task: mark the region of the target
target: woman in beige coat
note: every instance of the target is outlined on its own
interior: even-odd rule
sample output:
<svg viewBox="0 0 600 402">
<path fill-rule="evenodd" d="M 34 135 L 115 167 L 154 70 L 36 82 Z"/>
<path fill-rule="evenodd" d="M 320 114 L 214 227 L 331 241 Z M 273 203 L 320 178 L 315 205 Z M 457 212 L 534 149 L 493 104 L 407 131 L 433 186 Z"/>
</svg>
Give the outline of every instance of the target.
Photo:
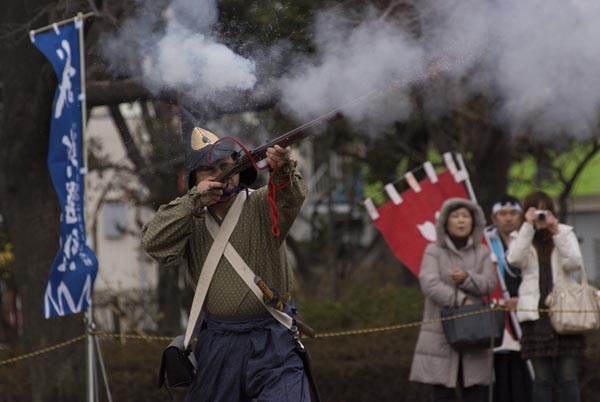
<svg viewBox="0 0 600 402">
<path fill-rule="evenodd" d="M 436 224 L 437 240 L 426 248 L 420 269 L 419 280 L 425 299 L 423 321 L 439 319 L 441 309 L 455 305 L 478 303 L 482 301 L 482 297 L 495 290 L 497 283 L 496 273 L 493 267 L 488 247 L 481 243 L 485 222 L 484 214 L 478 205 L 466 199 L 452 198 L 444 202 Z M 423 324 L 420 331 L 411 368 L 410 380 L 433 385 L 433 401 L 461 400 L 467 402 L 486 401 L 488 396 L 488 386 L 493 380 L 492 351 L 488 349 L 477 350 L 460 353 L 450 347 L 446 339 L 440 321 L 429 324 Z"/>
</svg>

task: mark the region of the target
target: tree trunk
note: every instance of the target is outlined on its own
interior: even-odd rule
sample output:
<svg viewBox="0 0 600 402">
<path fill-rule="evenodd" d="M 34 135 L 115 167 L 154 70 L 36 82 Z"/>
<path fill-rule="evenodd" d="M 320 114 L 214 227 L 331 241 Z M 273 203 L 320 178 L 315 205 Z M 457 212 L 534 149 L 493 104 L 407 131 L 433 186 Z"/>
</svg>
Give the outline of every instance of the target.
<svg viewBox="0 0 600 402">
<path fill-rule="evenodd" d="M 177 335 L 181 330 L 181 312 L 182 306 L 189 313 L 191 304 L 186 305 L 182 300 L 183 298 L 182 291 L 179 286 L 178 280 L 180 268 L 176 269 L 165 269 L 159 266 L 159 276 L 157 289 L 158 315 L 158 333 L 163 334 L 172 334 Z"/>
<path fill-rule="evenodd" d="M 501 198 L 507 190 L 508 182 L 508 172 L 511 161 L 510 156 L 510 136 L 499 128 L 495 126 L 491 125 L 481 130 L 478 143 L 473 149 L 473 155 L 469 172 L 472 179 L 472 183 L 479 204 L 482 208 L 485 216 L 489 220 L 493 203 Z"/>
<path fill-rule="evenodd" d="M 42 54 L 30 43 L 27 35 L 23 34 L 13 46 L 9 45 L 1 49 L 0 62 L 3 66 L 2 73 L 4 110 L 0 142 L 0 196 L 9 239 L 14 244 L 15 266 L 15 279 L 21 295 L 23 314 L 23 343 L 26 351 L 38 350 L 78 336 L 85 333 L 81 314 L 46 320 L 43 316 L 43 296 L 51 265 L 59 247 L 59 220 L 60 210 L 56 194 L 51 182 L 46 162 L 48 146 L 50 115 L 56 81 L 56 76 Z M 85 351 L 83 341 L 36 357 L 28 363 L 32 388 L 30 401 L 78 402 L 85 399 Z M 15 2 L 5 3 L 1 13 L 4 22 L 19 22 L 23 24 L 31 19 L 30 13 L 46 4 L 43 0 L 28 3 L 27 7 Z"/>
</svg>

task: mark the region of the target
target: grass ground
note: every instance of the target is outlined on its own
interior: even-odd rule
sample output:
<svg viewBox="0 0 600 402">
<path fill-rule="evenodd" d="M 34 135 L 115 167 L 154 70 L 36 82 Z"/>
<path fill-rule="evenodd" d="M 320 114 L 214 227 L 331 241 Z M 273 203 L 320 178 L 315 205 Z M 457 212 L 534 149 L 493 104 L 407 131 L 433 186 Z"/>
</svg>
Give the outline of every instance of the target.
<svg viewBox="0 0 600 402">
<path fill-rule="evenodd" d="M 397 402 L 410 401 L 417 402 L 429 400 L 429 389 L 425 386 L 409 382 L 408 374 L 419 327 L 387 331 L 369 334 L 338 336 L 304 341 L 312 356 L 314 370 L 324 402 Z M 305 320 L 323 333 L 334 330 L 360 328 L 369 328 L 417 321 L 421 319 L 422 298 L 417 287 L 388 287 L 372 291 L 356 288 L 343 301 L 321 300 L 304 303 L 302 310 Z M 101 338 L 102 354 L 107 368 L 112 397 L 114 402 L 149 401 L 170 401 L 166 391 L 156 389 L 157 373 L 162 350 L 168 342 L 129 340 L 125 343 L 109 338 Z M 36 359 L 52 359 L 52 353 L 22 361 L 0 366 L 0 402 L 24 402 L 29 400 L 30 385 L 27 373 L 28 364 L 36 364 Z M 580 378 L 584 401 L 595 401 L 600 393 L 600 331 L 588 336 L 588 349 L 582 365 Z M 13 349 L 0 351 L 0 361 L 23 352 Z M 173 401 L 181 401 L 183 393 L 175 393 Z"/>
</svg>

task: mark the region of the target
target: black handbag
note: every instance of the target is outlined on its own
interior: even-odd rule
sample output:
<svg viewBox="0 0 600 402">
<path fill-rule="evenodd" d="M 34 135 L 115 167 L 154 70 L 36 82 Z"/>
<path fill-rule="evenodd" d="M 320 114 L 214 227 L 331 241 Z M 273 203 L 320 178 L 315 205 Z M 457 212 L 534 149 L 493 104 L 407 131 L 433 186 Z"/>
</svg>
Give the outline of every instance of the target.
<svg viewBox="0 0 600 402">
<path fill-rule="evenodd" d="M 497 347 L 501 344 L 505 325 L 505 312 L 501 309 L 496 308 L 495 304 L 485 303 L 457 306 L 458 288 L 455 291 L 455 306 L 442 309 L 440 313 L 442 320 L 442 324 L 446 339 L 452 348 L 458 351 L 489 348 Z M 476 289 L 477 285 L 473 282 Z"/>
<path fill-rule="evenodd" d="M 165 385 L 169 388 L 188 387 L 193 383 L 197 366 L 195 358 L 190 347 L 184 348 L 184 336 L 180 335 L 171 342 L 163 352 L 158 381 L 159 388 Z"/>
</svg>

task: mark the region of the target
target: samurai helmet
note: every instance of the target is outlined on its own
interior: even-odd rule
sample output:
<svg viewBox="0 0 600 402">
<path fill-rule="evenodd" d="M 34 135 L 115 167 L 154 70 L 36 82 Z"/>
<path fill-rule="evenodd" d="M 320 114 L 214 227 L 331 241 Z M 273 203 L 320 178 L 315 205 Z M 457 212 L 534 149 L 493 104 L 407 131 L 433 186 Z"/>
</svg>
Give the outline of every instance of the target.
<svg viewBox="0 0 600 402">
<path fill-rule="evenodd" d="M 212 166 L 218 161 L 231 156 L 235 161 L 239 154 L 233 147 L 230 142 L 219 141 L 219 137 L 205 129 L 198 127 L 196 118 L 185 107 L 179 106 L 182 113 L 182 131 L 185 154 L 186 179 L 189 190 L 196 185 L 196 179 L 194 173 L 198 168 Z M 256 179 L 257 175 L 256 169 L 251 166 L 240 173 L 240 183 L 248 187 L 252 185 Z"/>
</svg>

